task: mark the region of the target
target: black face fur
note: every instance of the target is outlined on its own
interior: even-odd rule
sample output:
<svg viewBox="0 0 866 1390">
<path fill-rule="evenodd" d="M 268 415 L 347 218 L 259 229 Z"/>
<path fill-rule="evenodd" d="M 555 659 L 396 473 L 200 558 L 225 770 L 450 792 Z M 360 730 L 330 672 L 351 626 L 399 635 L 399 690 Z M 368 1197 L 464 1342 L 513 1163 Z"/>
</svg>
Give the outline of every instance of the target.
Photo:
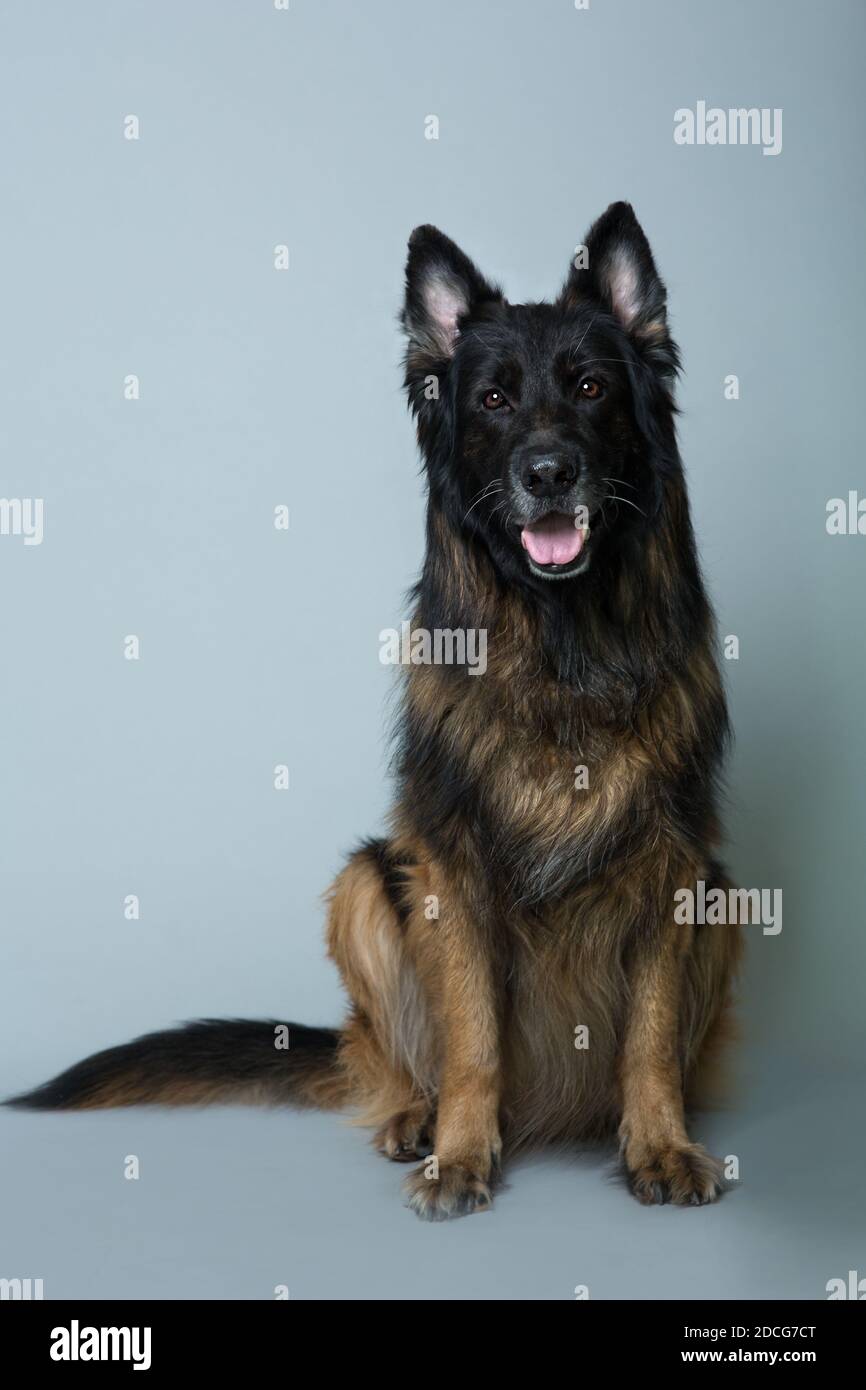
<svg viewBox="0 0 866 1390">
<path fill-rule="evenodd" d="M 432 498 L 455 527 L 481 539 L 506 582 L 534 587 L 556 581 L 577 582 L 593 565 L 605 563 L 605 550 L 658 514 L 664 473 L 676 467 L 670 389 L 679 358 L 667 330 L 664 290 L 645 237 L 629 205 L 621 203 L 610 207 L 587 236 L 588 267 L 572 270 L 555 304 L 510 305 L 450 240 L 432 226 L 417 228 L 410 241 L 404 323 L 408 337 L 407 384 L 427 465 Z M 546 559 L 552 545 L 531 541 L 541 519 L 560 516 L 565 521 L 565 542 Z"/>
<path fill-rule="evenodd" d="M 454 243 L 432 226 L 418 227 L 410 239 L 403 324 L 407 337 L 406 384 L 429 480 L 428 554 L 418 590 L 426 626 L 472 626 L 480 617 L 460 604 L 466 587 L 450 581 L 441 542 L 443 524 L 468 554 L 487 557 L 499 588 L 523 596 L 537 618 L 540 643 L 559 677 L 609 700 L 628 687 L 638 701 L 647 694 L 661 666 L 675 668 L 710 618 L 700 579 L 674 426 L 673 384 L 679 367 L 678 351 L 668 332 L 665 288 L 656 270 L 649 244 L 629 204 L 616 202 L 591 228 L 585 240 L 587 265 L 576 258 L 554 303 L 511 305 Z"/>
</svg>

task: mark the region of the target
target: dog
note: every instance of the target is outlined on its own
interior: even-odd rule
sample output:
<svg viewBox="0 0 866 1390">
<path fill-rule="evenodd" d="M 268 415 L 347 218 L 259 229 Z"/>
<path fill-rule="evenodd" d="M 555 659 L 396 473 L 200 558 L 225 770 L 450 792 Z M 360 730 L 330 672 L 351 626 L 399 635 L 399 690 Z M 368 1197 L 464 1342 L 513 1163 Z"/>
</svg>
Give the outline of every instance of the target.
<svg viewBox="0 0 866 1390">
<path fill-rule="evenodd" d="M 725 1190 L 722 1165 L 688 1137 L 685 1117 L 727 1035 L 740 943 L 737 927 L 683 922 L 673 906 L 678 889 L 728 886 L 719 861 L 718 781 L 729 732 L 713 619 L 701 578 L 675 427 L 674 386 L 681 362 L 667 324 L 666 291 L 632 206 L 617 202 L 592 225 L 555 302 L 512 305 L 453 242 L 431 225 L 410 236 L 402 325 L 406 337 L 405 384 L 427 473 L 426 557 L 414 595 L 413 631 L 486 634 L 486 669 L 414 658 L 407 663 L 396 762 L 397 796 L 387 835 L 361 843 L 330 889 L 327 943 L 351 1001 L 341 1030 L 265 1022 L 202 1020 L 98 1053 L 11 1104 L 43 1109 L 251 1100 L 352 1110 L 391 1161 L 422 1161 L 405 1183 L 408 1204 L 421 1218 L 441 1219 L 488 1209 L 506 1156 L 530 1145 L 619 1140 L 622 1171 L 640 1202 L 701 1205 Z"/>
</svg>

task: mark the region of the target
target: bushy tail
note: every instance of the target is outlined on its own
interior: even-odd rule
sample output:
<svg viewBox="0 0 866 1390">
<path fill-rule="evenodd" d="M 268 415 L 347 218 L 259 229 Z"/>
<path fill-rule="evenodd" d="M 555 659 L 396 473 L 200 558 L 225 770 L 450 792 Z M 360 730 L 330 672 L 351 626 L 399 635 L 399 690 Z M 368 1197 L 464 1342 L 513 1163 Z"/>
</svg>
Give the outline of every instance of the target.
<svg viewBox="0 0 866 1390">
<path fill-rule="evenodd" d="M 348 1083 L 339 1060 L 339 1031 L 271 1021 L 221 1020 L 204 1019 L 165 1031 L 149 1034 L 128 1043 L 93 1054 L 31 1092 L 5 1102 L 14 1107 L 42 1110 L 105 1108 L 141 1104 L 188 1105 L 235 1101 L 337 1109 L 349 1102 Z"/>
</svg>

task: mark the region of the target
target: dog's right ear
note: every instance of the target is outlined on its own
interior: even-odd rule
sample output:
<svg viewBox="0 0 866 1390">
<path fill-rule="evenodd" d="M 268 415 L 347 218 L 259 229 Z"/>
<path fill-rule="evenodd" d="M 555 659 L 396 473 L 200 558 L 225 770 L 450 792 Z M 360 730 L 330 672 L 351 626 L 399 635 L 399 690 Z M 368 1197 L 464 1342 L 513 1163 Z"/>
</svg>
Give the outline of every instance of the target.
<svg viewBox="0 0 866 1390">
<path fill-rule="evenodd" d="M 406 290 L 402 321 L 408 340 L 406 358 L 408 384 L 421 375 L 443 370 L 454 353 L 463 319 L 472 315 L 482 304 L 503 301 L 500 290 L 486 281 L 468 257 L 447 237 L 432 225 L 416 227 L 410 238 L 406 274 Z"/>
</svg>

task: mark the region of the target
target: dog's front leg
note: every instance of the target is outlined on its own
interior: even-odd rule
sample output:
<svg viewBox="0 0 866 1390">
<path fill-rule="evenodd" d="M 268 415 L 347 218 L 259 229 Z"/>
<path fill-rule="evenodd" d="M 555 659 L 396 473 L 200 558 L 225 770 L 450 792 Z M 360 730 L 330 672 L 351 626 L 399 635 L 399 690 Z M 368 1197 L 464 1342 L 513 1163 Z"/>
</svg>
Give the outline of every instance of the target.
<svg viewBox="0 0 866 1390">
<path fill-rule="evenodd" d="M 455 902 L 453 886 L 443 882 L 439 890 L 440 920 L 430 925 L 429 949 L 433 956 L 426 974 L 438 1017 L 442 1047 L 434 1154 L 406 1182 L 409 1206 L 423 1219 L 438 1220 L 488 1209 L 491 1203 L 491 1187 L 500 1163 L 499 1105 L 501 1089 L 498 1011 L 493 960 L 485 933 L 467 905 Z"/>
<path fill-rule="evenodd" d="M 691 1143 L 686 1130 L 679 1051 L 679 1016 L 685 954 L 690 948 L 694 928 L 669 921 L 637 945 L 629 967 L 630 1003 L 620 1070 L 622 1109 L 620 1139 L 631 1192 L 644 1204 L 672 1202 L 681 1205 L 700 1205 L 714 1200 L 724 1188 L 721 1164 L 700 1145 Z"/>
</svg>

